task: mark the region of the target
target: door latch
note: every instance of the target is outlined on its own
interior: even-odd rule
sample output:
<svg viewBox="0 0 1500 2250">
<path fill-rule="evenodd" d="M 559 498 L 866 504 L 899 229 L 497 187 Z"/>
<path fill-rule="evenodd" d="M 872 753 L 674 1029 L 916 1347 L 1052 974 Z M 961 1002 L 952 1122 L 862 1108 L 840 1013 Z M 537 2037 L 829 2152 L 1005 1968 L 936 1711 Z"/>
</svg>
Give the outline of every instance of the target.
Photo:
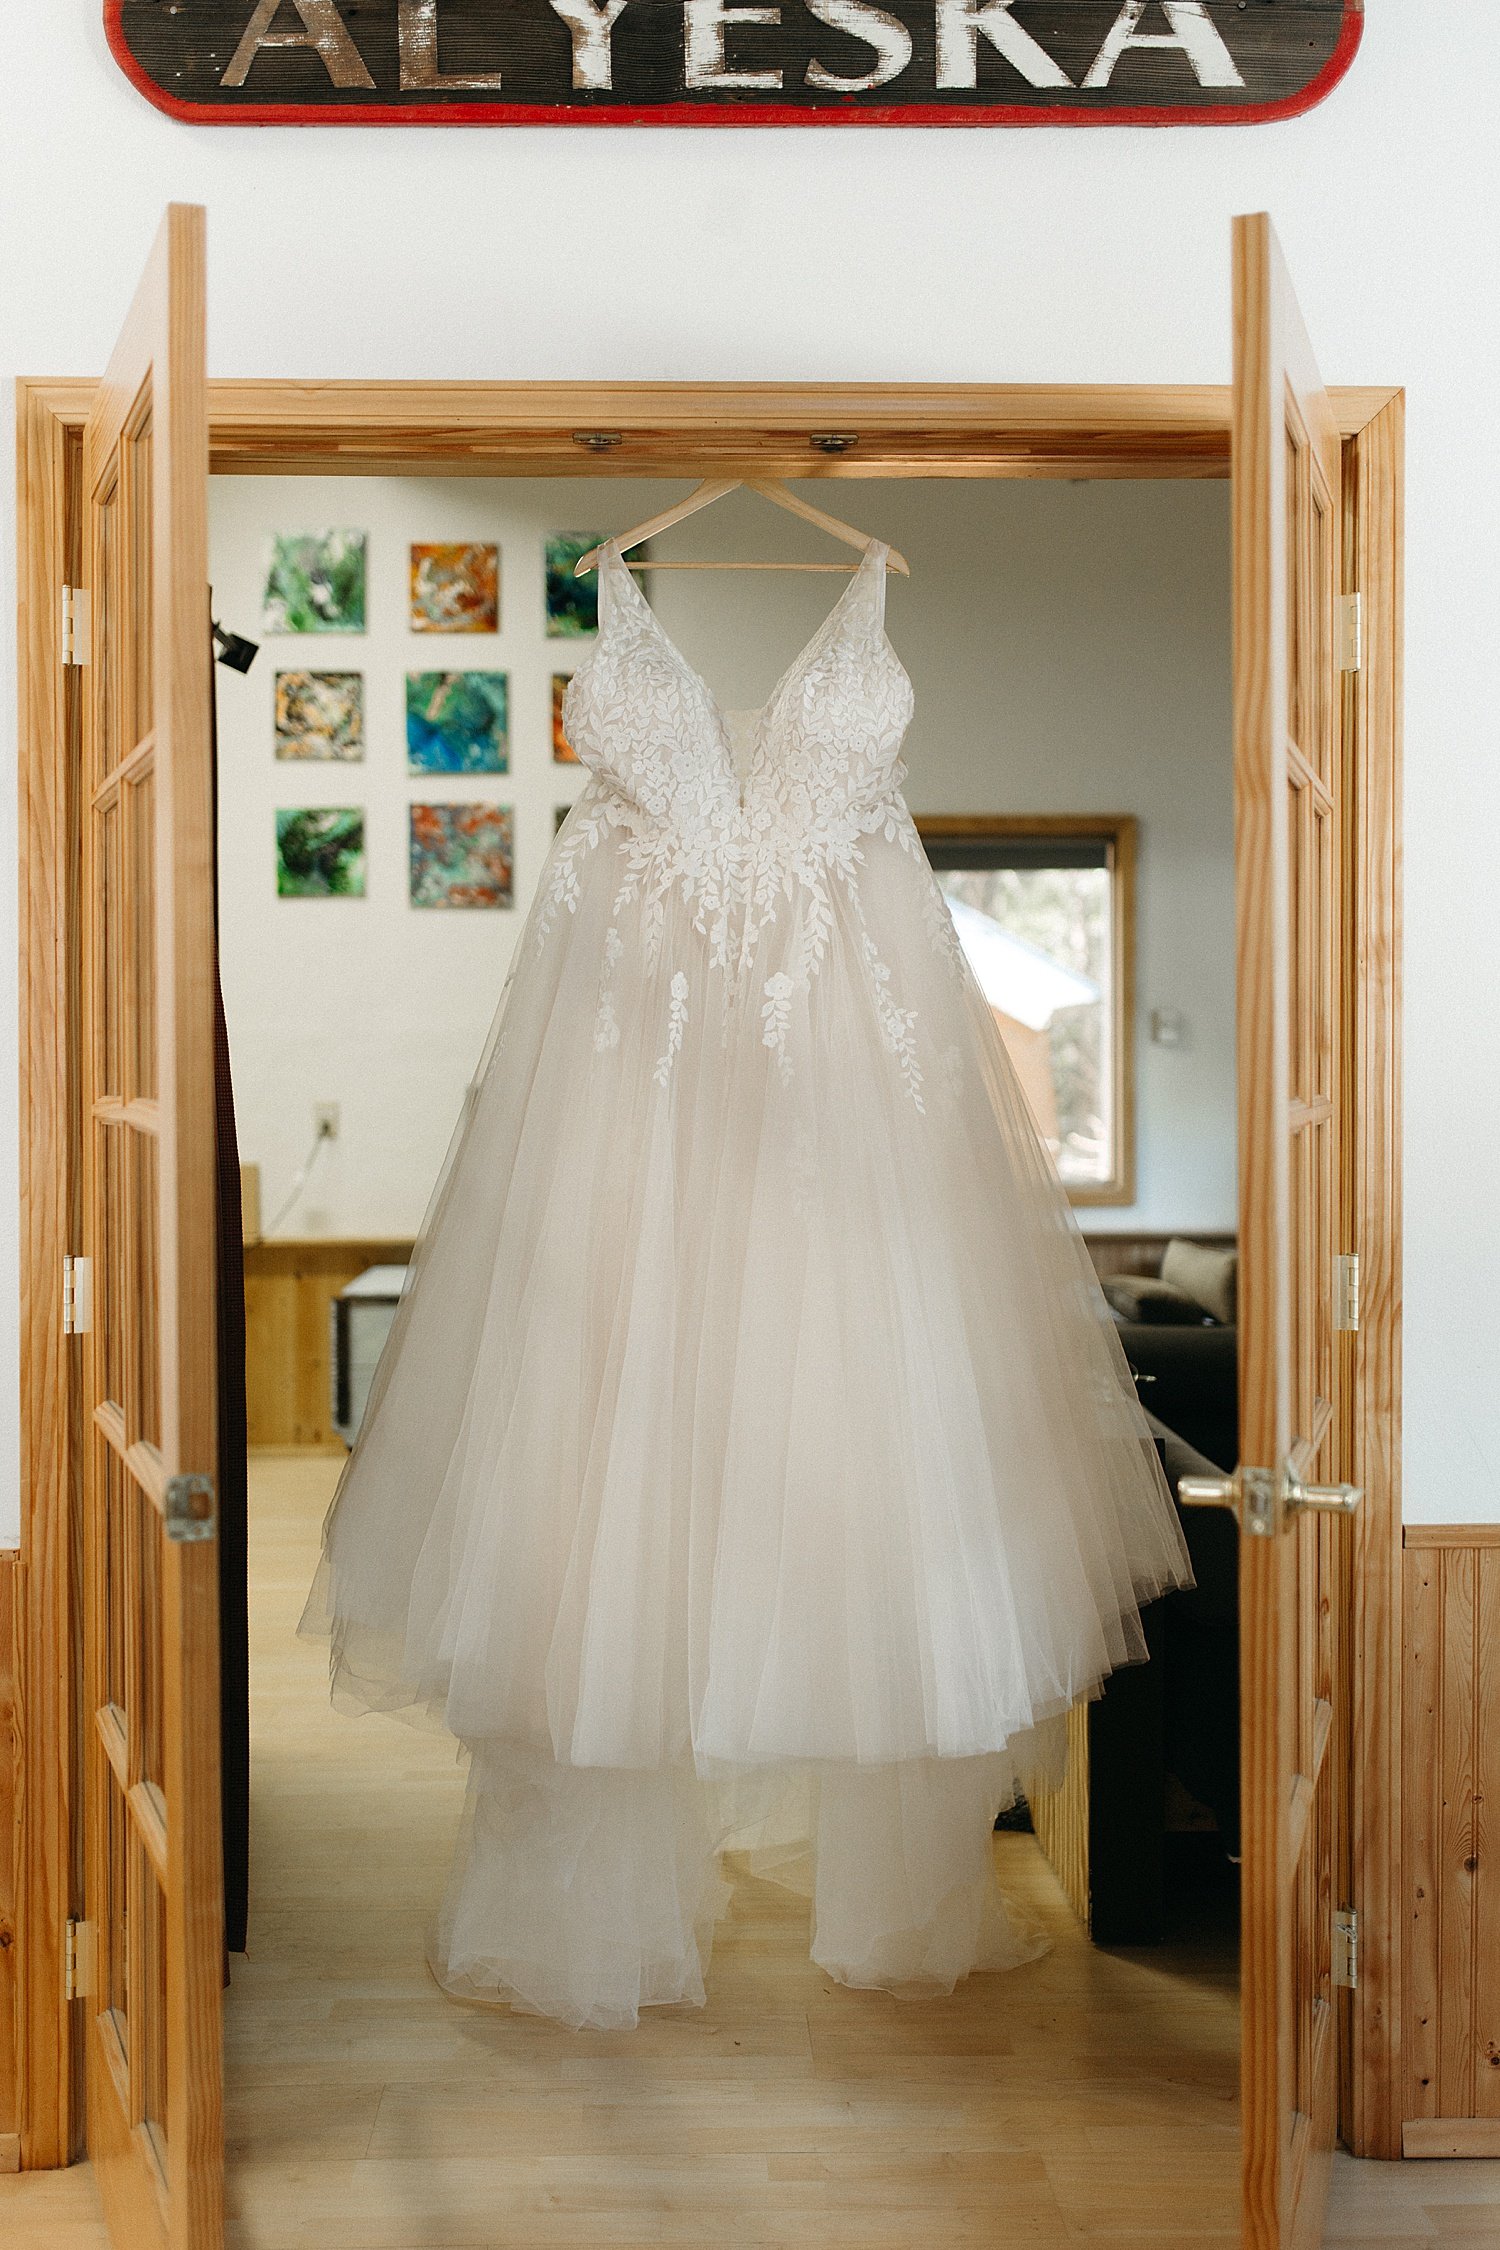
<svg viewBox="0 0 1500 2250">
<path fill-rule="evenodd" d="M 1332 1937 L 1332 1984 L 1337 1989 L 1356 1989 L 1358 1984 L 1358 1954 L 1359 1934 L 1357 1909 L 1341 1908 L 1334 1911 Z"/>
</svg>

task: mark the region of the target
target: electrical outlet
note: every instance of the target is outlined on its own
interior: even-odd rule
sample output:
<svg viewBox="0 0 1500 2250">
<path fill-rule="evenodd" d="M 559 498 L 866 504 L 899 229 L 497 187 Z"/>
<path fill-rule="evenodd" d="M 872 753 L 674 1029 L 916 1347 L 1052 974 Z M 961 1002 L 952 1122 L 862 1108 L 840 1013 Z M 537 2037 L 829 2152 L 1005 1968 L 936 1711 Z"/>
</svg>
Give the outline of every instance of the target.
<svg viewBox="0 0 1500 2250">
<path fill-rule="evenodd" d="M 321 1102 L 314 1105 L 315 1135 L 320 1140 L 337 1138 L 340 1130 L 340 1110 L 338 1102 Z"/>
</svg>

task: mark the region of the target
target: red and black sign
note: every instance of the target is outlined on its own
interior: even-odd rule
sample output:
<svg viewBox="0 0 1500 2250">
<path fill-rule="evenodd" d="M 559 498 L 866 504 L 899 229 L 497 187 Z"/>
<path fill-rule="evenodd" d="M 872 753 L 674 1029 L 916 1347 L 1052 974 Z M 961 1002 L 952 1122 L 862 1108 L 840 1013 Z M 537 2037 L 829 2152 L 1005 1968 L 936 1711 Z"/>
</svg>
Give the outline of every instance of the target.
<svg viewBox="0 0 1500 2250">
<path fill-rule="evenodd" d="M 137 88 L 171 115 L 199 123 L 1130 124 L 1251 123 L 1293 115 L 1320 100 L 1349 68 L 1363 28 L 1363 0 L 509 0 L 506 0 L 104 0 L 110 47 Z"/>
</svg>

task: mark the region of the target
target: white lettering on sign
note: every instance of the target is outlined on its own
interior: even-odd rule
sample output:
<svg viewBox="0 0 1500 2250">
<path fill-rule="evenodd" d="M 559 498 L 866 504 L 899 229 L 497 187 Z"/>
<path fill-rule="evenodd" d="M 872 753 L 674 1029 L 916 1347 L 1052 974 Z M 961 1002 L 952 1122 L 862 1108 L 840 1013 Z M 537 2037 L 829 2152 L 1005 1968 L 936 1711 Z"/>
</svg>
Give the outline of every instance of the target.
<svg viewBox="0 0 1500 2250">
<path fill-rule="evenodd" d="M 498 90 L 502 84 L 501 74 L 442 74 L 438 62 L 437 0 L 399 0 L 398 33 L 400 84 L 403 91 Z"/>
<path fill-rule="evenodd" d="M 1029 84 L 1041 88 L 1071 88 L 1071 80 L 1030 34 L 1015 22 L 1010 12 L 1014 0 L 936 0 L 936 84 L 939 89 L 977 88 L 977 50 L 980 37 L 986 38 Z"/>
<path fill-rule="evenodd" d="M 1073 82 L 1035 37 L 1014 20 L 1014 0 L 935 0 L 935 88 L 940 91 L 977 90 L 980 41 L 984 41 L 1034 89 L 1071 90 Z M 374 90 L 374 83 L 336 0 L 258 0 L 221 82 L 226 88 L 242 87 L 263 51 L 301 49 L 318 54 L 334 87 Z M 1124 0 L 1081 86 L 1094 92 L 1110 87 L 1121 59 L 1137 49 L 1179 51 L 1201 87 L 1212 89 L 1242 89 L 1245 80 L 1202 0 L 1158 0 L 1169 29 L 1158 33 L 1140 29 L 1148 0 Z M 780 91 L 782 68 L 728 68 L 725 33 L 748 26 L 780 27 L 780 5 L 733 5 L 727 0 L 683 0 L 684 83 L 688 90 Z M 807 65 L 804 83 L 821 91 L 858 94 L 900 78 L 911 63 L 915 43 L 905 21 L 869 0 L 803 0 L 808 14 L 820 23 L 854 38 L 873 51 L 873 65 L 864 71 L 836 72 L 816 58 Z M 447 74 L 438 65 L 439 0 L 398 0 L 399 75 L 402 92 L 495 91 L 502 86 L 502 73 Z M 546 0 L 571 34 L 573 88 L 608 92 L 613 86 L 612 31 L 630 0 Z M 302 28 L 278 30 L 275 26 L 286 8 L 294 10 Z"/>
<path fill-rule="evenodd" d="M 911 61 L 914 46 L 911 34 L 901 19 L 863 0 L 804 0 L 809 12 L 830 27 L 844 31 L 873 49 L 878 59 L 876 67 L 860 75 L 841 75 L 830 71 L 816 59 L 809 63 L 804 82 L 824 90 L 852 92 L 873 90 L 899 76 Z"/>
<path fill-rule="evenodd" d="M 227 87 L 243 86 L 259 53 L 266 49 L 300 48 L 315 51 L 323 62 L 334 87 L 374 89 L 373 81 L 334 0 L 289 0 L 301 20 L 303 30 L 276 31 L 273 27 L 284 0 L 259 0 L 221 83 Z"/>
<path fill-rule="evenodd" d="M 1132 49 L 1177 48 L 1184 54 L 1200 85 L 1215 88 L 1238 88 L 1245 83 L 1218 30 L 1210 21 L 1201 0 L 1161 0 L 1170 29 L 1166 34 L 1149 34 L 1138 31 L 1146 0 L 1127 0 L 1082 84 L 1087 90 L 1108 87 L 1121 56 Z"/>
<path fill-rule="evenodd" d="M 572 82 L 575 89 L 609 90 L 612 86 L 612 27 L 627 4 L 627 0 L 548 0 L 554 12 L 568 24 L 573 45 Z"/>
<path fill-rule="evenodd" d="M 723 88 L 750 90 L 779 90 L 783 84 L 781 69 L 729 71 L 725 66 L 725 29 L 736 25 L 780 25 L 780 6 L 733 7 L 724 5 L 722 0 L 684 0 L 685 32 L 685 82 L 688 89 Z"/>
</svg>

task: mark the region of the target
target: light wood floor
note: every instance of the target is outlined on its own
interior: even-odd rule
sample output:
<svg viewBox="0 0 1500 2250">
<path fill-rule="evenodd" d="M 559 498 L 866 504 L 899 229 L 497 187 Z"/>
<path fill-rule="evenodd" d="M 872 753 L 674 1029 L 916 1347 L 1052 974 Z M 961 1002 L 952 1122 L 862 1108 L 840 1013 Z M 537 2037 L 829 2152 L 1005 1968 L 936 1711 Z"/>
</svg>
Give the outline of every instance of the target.
<svg viewBox="0 0 1500 2250">
<path fill-rule="evenodd" d="M 1236 2017 L 1227 1976 L 1211 1956 L 1101 1955 L 1086 1945 L 1029 1838 L 997 1838 L 1005 1880 L 1049 1930 L 1052 1954 L 1006 1977 L 976 1979 L 949 2000 L 918 2004 L 841 1990 L 807 1963 L 806 1908 L 771 1886 L 743 1880 L 716 1950 L 707 2010 L 652 2012 L 634 2034 L 570 2034 L 534 2019 L 454 2006 L 427 1979 L 421 1941 L 452 1843 L 463 1782 L 449 1745 L 390 1721 L 343 1719 L 327 1707 L 322 1647 L 293 1637 L 333 1473 L 327 1461 L 260 1458 L 251 1501 L 256 1794 L 251 1956 L 236 1963 L 227 2011 L 231 2213 L 234 2250 L 593 2250 L 615 2245 L 766 2250 L 907 2250 L 1097 2240 L 1119 2250 L 1185 2250 L 1237 2241 Z M 1500 2226 L 1500 2165 L 1352 2165 L 1338 2168 L 1330 2246 L 1473 2245 Z M 92 2182 L 85 2169 L 0 2181 L 0 2243 L 33 2250 L 104 2250 Z"/>
<path fill-rule="evenodd" d="M 1031 1838 L 1000 1838 L 1008 1878 L 1055 1941 L 1049 1957 L 1007 1977 L 976 1979 L 947 2001 L 915 2004 L 839 1988 L 807 1961 L 807 1906 L 773 1885 L 742 1879 L 715 1951 L 707 2010 L 651 2011 L 635 2033 L 578 2034 L 508 2012 L 456 2007 L 427 1978 L 421 1943 L 450 1855 L 463 1781 L 450 1744 L 390 1720 L 345 1718 L 328 1709 L 321 1646 L 293 1638 L 331 1480 L 326 1462 L 258 1460 L 253 1527 L 256 1802 L 251 1960 L 235 1970 L 228 2013 L 232 2194 L 243 2243 L 265 2250 L 457 2250 L 457 2246 L 756 2245 L 756 2250 L 1052 2242 L 1104 2231 L 1122 2246 L 1222 2244 L 1236 2239 L 1236 2008 L 1223 1965 L 1103 1957 L 1084 1944 Z"/>
</svg>

